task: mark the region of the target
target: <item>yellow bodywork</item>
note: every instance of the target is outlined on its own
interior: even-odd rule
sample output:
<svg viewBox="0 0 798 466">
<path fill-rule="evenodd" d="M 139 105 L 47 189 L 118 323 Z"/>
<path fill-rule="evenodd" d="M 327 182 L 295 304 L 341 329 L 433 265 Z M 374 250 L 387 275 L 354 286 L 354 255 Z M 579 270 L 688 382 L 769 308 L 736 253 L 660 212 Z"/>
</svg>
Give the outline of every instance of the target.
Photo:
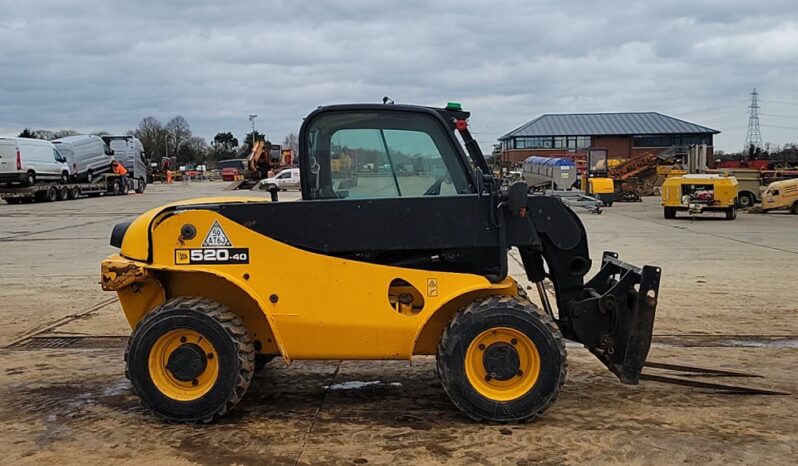
<svg viewBox="0 0 798 466">
<path fill-rule="evenodd" d="M 510 277 L 496 284 L 479 275 L 419 270 L 366 263 L 305 251 L 261 235 L 210 210 L 202 209 L 202 204 L 225 202 L 263 202 L 263 198 L 197 199 L 180 205 L 197 205 L 196 209 L 177 211 L 161 208 L 145 213 L 130 225 L 124 237 L 120 254 L 109 256 L 102 264 L 103 289 L 116 291 L 129 323 L 133 327 L 149 312 L 166 300 L 181 296 L 201 296 L 220 302 L 241 317 L 261 354 L 282 354 L 286 361 L 297 359 L 408 359 L 417 354 L 434 354 L 444 327 L 457 310 L 479 297 L 494 295 L 518 295 L 517 285 Z M 248 248 L 248 264 L 186 264 L 186 251 L 199 249 L 216 221 L 221 227 L 233 248 Z M 197 235 L 189 240 L 180 236 L 183 225 L 194 225 Z M 397 296 L 403 294 L 413 297 L 410 303 L 398 303 Z"/>
<path fill-rule="evenodd" d="M 762 195 L 762 210 L 768 211 L 778 209 L 791 209 L 797 211 L 798 201 L 798 179 L 791 179 L 789 180 L 777 181 L 770 184 Z"/>
<path fill-rule="evenodd" d="M 694 187 L 703 186 L 713 192 L 713 201 L 709 208 L 716 209 L 723 209 L 735 206 L 738 194 L 738 184 L 736 178 L 715 174 L 708 174 L 704 175 L 692 175 L 670 176 L 664 180 L 662 187 L 662 203 L 663 207 L 689 208 L 689 197 L 684 193 Z"/>
</svg>

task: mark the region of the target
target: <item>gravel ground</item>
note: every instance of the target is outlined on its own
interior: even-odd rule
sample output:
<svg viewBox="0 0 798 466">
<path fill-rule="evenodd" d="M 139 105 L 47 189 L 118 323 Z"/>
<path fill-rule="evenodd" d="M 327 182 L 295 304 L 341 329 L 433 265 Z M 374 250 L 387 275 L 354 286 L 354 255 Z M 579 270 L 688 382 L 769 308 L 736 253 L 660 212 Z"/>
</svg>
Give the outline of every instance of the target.
<svg viewBox="0 0 798 466">
<path fill-rule="evenodd" d="M 99 290 L 99 260 L 115 250 L 107 244 L 112 225 L 165 202 L 206 195 L 224 195 L 222 183 L 151 185 L 145 194 L 44 204 L 0 205 L 0 309 L 5 317 L 0 330 L 0 447 L 5 464 L 77 463 L 84 464 L 384 464 L 435 464 L 631 463 L 793 464 L 798 454 L 798 403 L 795 396 L 728 395 L 707 390 L 645 382 L 637 386 L 620 385 L 587 351 L 569 344 L 569 376 L 558 403 L 536 422 L 512 427 L 471 423 L 450 404 L 434 376 L 434 359 L 423 357 L 407 362 L 297 362 L 287 367 L 278 359 L 257 375 L 246 397 L 233 414 L 210 426 L 166 425 L 140 408 L 123 375 L 123 344 L 130 331 L 112 294 Z M 741 213 L 733 223 L 716 218 L 664 220 L 657 198 L 634 204 L 617 204 L 600 215 L 580 214 L 588 231 L 594 258 L 605 249 L 617 250 L 628 263 L 661 265 L 663 277 L 651 360 L 761 374 L 757 379 L 712 378 L 716 381 L 798 393 L 798 292 L 795 269 L 798 247 L 798 217 L 784 214 L 757 215 Z M 523 271 L 514 260 L 510 272 L 525 285 Z M 35 333 L 34 344 L 14 344 Z M 282 200 L 296 199 L 297 193 L 283 193 Z"/>
</svg>

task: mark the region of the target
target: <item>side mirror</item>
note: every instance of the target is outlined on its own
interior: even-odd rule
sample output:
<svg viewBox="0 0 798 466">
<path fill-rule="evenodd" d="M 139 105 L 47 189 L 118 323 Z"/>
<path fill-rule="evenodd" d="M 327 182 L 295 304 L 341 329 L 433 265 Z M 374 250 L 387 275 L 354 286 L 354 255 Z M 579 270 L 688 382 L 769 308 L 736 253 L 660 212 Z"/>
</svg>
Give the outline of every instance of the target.
<svg viewBox="0 0 798 466">
<path fill-rule="evenodd" d="M 105 152 L 107 156 L 113 156 L 115 153 L 113 149 L 109 149 Z"/>
<path fill-rule="evenodd" d="M 528 184 L 524 181 L 516 181 L 511 183 L 507 192 L 507 206 L 512 216 L 523 217 L 526 215 L 528 194 Z"/>
</svg>

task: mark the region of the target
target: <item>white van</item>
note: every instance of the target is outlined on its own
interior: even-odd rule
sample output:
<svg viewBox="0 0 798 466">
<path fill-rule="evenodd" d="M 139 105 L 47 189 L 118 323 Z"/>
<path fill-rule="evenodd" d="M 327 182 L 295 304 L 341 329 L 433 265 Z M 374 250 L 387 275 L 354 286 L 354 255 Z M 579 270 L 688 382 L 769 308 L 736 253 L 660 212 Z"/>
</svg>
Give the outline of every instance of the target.
<svg viewBox="0 0 798 466">
<path fill-rule="evenodd" d="M 101 173 L 109 172 L 112 159 L 113 152 L 106 144 L 101 137 L 92 135 L 77 135 L 57 139 L 52 142 L 58 150 L 67 160 L 73 179 L 90 183 Z"/>
<path fill-rule="evenodd" d="M 37 139 L 21 138 L 8 138 L 0 137 L 0 183 L 9 183 L 18 182 L 28 186 L 40 181 L 60 181 L 64 183 L 68 183 L 70 171 L 64 156 L 59 153 L 51 142 Z"/>
<path fill-rule="evenodd" d="M 300 168 L 288 168 L 281 171 L 273 177 L 260 180 L 256 186 L 251 189 L 256 190 L 271 190 L 275 188 L 285 191 L 289 189 L 300 189 Z"/>
</svg>

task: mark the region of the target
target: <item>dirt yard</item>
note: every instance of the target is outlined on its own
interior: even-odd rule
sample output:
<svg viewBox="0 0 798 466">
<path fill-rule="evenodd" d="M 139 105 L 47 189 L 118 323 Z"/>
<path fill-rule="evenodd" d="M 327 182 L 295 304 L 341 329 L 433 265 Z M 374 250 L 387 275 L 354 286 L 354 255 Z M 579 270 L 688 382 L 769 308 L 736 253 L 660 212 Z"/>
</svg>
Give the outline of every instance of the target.
<svg viewBox="0 0 798 466">
<path fill-rule="evenodd" d="M 783 396 L 728 395 L 714 391 L 645 381 L 637 386 L 622 385 L 585 350 L 569 344 L 569 377 L 556 405 L 534 423 L 510 426 L 477 424 L 466 419 L 450 404 L 435 378 L 432 358 L 418 358 L 412 362 L 297 362 L 286 368 L 279 359 L 257 374 L 249 391 L 235 413 L 210 426 L 169 425 L 140 409 L 123 374 L 123 344 L 129 330 L 114 296 L 99 288 L 99 261 L 115 250 L 107 244 L 112 225 L 165 202 L 198 196 L 222 194 L 223 183 L 149 186 L 145 195 L 14 206 L 0 203 L 0 312 L 0 453 L 4 464 L 78 463 L 83 464 L 517 464 L 610 463 L 643 464 L 701 463 L 794 464 L 798 454 L 798 279 L 798 217 L 784 214 L 757 215 L 742 213 L 732 223 L 719 218 L 663 220 L 657 198 L 634 204 L 617 204 L 600 215 L 580 214 L 588 231 L 594 259 L 605 249 L 616 250 L 628 263 L 661 265 L 663 276 L 651 360 L 759 374 L 763 378 L 701 378 L 710 381 L 772 389 L 794 394 Z M 527 285 L 518 261 L 511 261 L 513 275 Z"/>
</svg>

